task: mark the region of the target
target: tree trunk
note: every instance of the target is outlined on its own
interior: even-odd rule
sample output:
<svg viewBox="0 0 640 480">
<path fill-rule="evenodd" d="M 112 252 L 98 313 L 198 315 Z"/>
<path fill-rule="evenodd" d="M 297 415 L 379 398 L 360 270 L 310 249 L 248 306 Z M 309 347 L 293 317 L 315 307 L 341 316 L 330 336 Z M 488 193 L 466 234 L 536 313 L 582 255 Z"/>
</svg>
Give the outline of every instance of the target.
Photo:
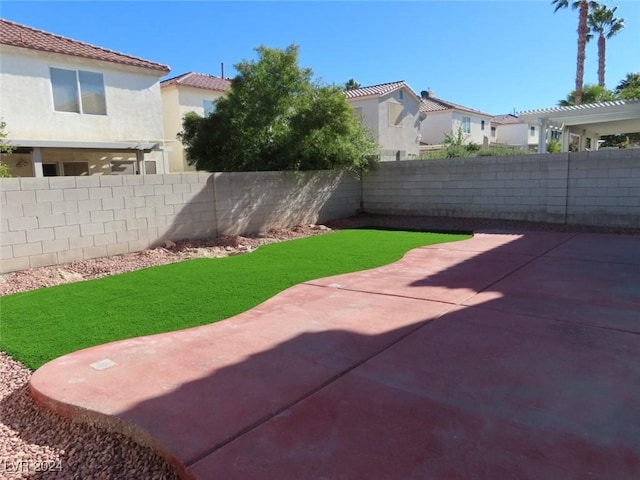
<svg viewBox="0 0 640 480">
<path fill-rule="evenodd" d="M 589 28 L 587 23 L 589 8 L 588 0 L 581 0 L 579 14 L 578 39 L 578 47 L 577 62 L 576 77 L 575 100 L 576 105 L 582 104 L 583 89 L 584 69 L 586 54 L 586 49 L 587 37 L 589 33 Z"/>
<path fill-rule="evenodd" d="M 606 40 L 604 35 L 601 32 L 598 39 L 598 83 L 601 87 L 605 88 L 605 69 L 606 47 Z"/>
</svg>

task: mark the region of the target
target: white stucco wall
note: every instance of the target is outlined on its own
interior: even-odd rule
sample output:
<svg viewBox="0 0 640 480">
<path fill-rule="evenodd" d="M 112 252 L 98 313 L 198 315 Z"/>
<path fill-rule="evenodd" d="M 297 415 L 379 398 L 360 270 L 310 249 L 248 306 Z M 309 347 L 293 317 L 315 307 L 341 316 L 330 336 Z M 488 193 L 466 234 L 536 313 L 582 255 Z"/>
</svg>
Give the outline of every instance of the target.
<svg viewBox="0 0 640 480">
<path fill-rule="evenodd" d="M 526 145 L 537 145 L 538 133 L 538 127 L 536 127 L 535 136 L 530 136 L 530 125 L 523 123 L 521 124 L 514 124 L 498 125 L 496 128 L 496 136 L 493 141 L 501 144 L 521 146 Z"/>
<path fill-rule="evenodd" d="M 456 134 L 461 125 L 464 117 L 470 118 L 470 133 L 465 133 L 465 143 L 473 142 L 482 145 L 486 141 L 488 145 L 493 141 L 491 137 L 491 117 L 478 115 L 472 113 L 450 110 L 439 112 L 428 112 L 427 117 L 422 123 L 421 127 L 422 141 L 431 144 L 442 144 L 444 139 L 444 134 Z M 482 129 L 482 121 L 484 121 L 484 129 Z"/>
<path fill-rule="evenodd" d="M 397 151 L 401 151 L 400 158 L 404 159 L 419 155 L 419 122 L 418 118 L 419 112 L 419 102 L 406 89 L 402 89 L 403 93 L 400 99 L 400 89 L 380 97 L 372 97 L 361 99 L 350 99 L 349 102 L 354 109 L 361 109 L 363 123 L 369 128 L 380 147 L 381 153 L 381 160 L 395 160 Z M 391 125 L 389 119 L 389 103 L 396 103 L 402 105 L 401 125 Z"/>
<path fill-rule="evenodd" d="M 420 134 L 418 117 L 420 102 L 404 88 L 381 97 L 378 105 L 379 111 L 378 119 L 379 123 L 379 141 L 383 151 L 387 150 L 387 155 L 396 158 L 396 152 L 401 151 L 400 159 L 418 157 L 419 151 Z M 391 124 L 389 117 L 389 103 L 397 103 L 402 105 L 401 124 L 396 126 Z"/>
<path fill-rule="evenodd" d="M 185 114 L 189 112 L 194 112 L 203 117 L 204 113 L 203 101 L 208 100 L 212 101 L 223 97 L 226 93 L 217 91 L 182 86 L 171 85 L 161 88 L 162 105 L 164 120 L 164 129 L 166 137 L 167 154 L 169 161 L 170 172 L 195 171 L 195 167 L 188 165 L 185 158 L 184 150 L 181 143 L 177 139 L 177 135 L 182 129 L 182 120 Z"/>
<path fill-rule="evenodd" d="M 453 116 L 452 131 L 457 134 L 458 129 L 462 124 L 463 117 L 467 117 L 470 118 L 470 133 L 465 134 L 465 141 L 468 143 L 474 142 L 482 146 L 486 136 L 487 143 L 490 143 L 490 129 L 491 117 L 480 116 L 465 112 L 454 112 Z M 484 121 L 484 131 L 482 128 L 482 121 Z"/>
<path fill-rule="evenodd" d="M 379 138 L 379 101 L 378 97 L 369 97 L 371 98 L 357 99 L 350 99 L 349 102 L 354 110 L 361 109 L 362 117 L 361 119 L 364 125 L 365 125 L 370 129 L 371 133 L 378 143 L 380 143 Z"/>
<path fill-rule="evenodd" d="M 452 111 L 435 112 L 428 112 L 426 118 L 421 122 L 420 131 L 422 138 L 422 142 L 434 145 L 442 144 L 444 139 L 444 133 L 451 133 L 453 118 Z"/>
<path fill-rule="evenodd" d="M 76 57 L 40 52 L 3 45 L 0 51 L 0 101 L 3 119 L 7 124 L 8 138 L 21 139 L 94 142 L 142 141 L 158 140 L 163 138 L 162 111 L 158 79 L 161 72 Z M 50 67 L 73 70 L 83 70 L 103 74 L 106 100 L 107 115 L 93 115 L 68 112 L 58 112 L 54 110 L 50 73 Z"/>
</svg>

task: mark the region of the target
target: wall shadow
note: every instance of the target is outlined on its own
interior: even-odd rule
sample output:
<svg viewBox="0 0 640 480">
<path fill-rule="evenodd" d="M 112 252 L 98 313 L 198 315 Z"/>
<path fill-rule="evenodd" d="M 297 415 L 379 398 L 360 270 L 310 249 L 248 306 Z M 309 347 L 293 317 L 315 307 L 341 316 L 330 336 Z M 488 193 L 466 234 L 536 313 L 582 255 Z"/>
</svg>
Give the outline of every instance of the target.
<svg viewBox="0 0 640 480">
<path fill-rule="evenodd" d="M 204 239 L 224 235 L 256 234 L 279 228 L 289 228 L 299 225 L 321 222 L 326 220 L 355 214 L 360 204 L 358 180 L 350 177 L 351 173 L 340 171 L 297 172 L 279 172 L 211 173 L 207 179 L 205 187 L 194 195 L 187 204 L 179 209 L 170 225 L 157 225 L 161 234 L 151 243 L 152 247 L 160 246 L 167 240 Z"/>
</svg>

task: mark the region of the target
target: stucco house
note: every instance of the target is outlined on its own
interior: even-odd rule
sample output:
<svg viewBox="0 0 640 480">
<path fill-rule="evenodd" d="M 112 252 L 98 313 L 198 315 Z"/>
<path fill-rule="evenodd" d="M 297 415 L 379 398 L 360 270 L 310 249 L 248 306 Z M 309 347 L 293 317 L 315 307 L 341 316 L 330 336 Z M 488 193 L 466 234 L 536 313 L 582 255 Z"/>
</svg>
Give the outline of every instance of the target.
<svg viewBox="0 0 640 480">
<path fill-rule="evenodd" d="M 346 91 L 345 93 L 349 102 L 363 122 L 371 131 L 380 146 L 380 161 L 391 161 L 417 158 L 419 153 L 420 137 L 420 99 L 414 91 L 403 81 L 394 82 L 364 87 Z"/>
<path fill-rule="evenodd" d="M 167 171 L 167 162 L 162 151 L 163 129 L 159 79 L 169 73 L 169 66 L 102 48 L 0 18 L 0 90 L 1 118 L 6 124 L 7 141 L 17 149 L 4 159 L 14 176 L 44 176 L 149 173 L 163 173 Z"/>
<path fill-rule="evenodd" d="M 215 109 L 215 103 L 220 97 L 224 96 L 232 84 L 230 79 L 192 72 L 188 72 L 179 76 L 165 80 L 160 83 L 161 88 L 162 106 L 164 121 L 164 130 L 167 140 L 165 144 L 171 172 L 195 171 L 195 167 L 188 165 L 183 147 L 176 135 L 182 130 L 182 119 L 187 112 L 194 112 L 203 117 Z"/>
<path fill-rule="evenodd" d="M 432 91 L 422 91 L 420 101 L 420 111 L 427 116 L 421 123 L 420 128 L 421 140 L 424 145 L 442 145 L 445 134 L 455 134 L 461 129 L 467 143 L 476 143 L 487 147 L 490 143 L 491 127 L 492 116 L 483 112 L 476 110 L 435 97 Z"/>
<path fill-rule="evenodd" d="M 525 151 L 537 151 L 538 146 L 539 126 L 534 123 L 530 123 L 513 114 L 497 115 L 491 119 L 491 135 L 490 139 L 491 145 L 505 145 L 509 146 L 520 147 Z M 554 139 L 561 141 L 562 135 L 560 130 L 556 128 L 552 128 L 549 132 L 548 139 Z"/>
</svg>

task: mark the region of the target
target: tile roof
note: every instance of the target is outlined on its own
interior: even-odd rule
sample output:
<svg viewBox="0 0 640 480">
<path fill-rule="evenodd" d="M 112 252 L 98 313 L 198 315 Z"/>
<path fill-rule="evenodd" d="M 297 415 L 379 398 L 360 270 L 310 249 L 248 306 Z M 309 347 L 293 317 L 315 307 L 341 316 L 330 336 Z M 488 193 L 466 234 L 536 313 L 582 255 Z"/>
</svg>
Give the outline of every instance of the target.
<svg viewBox="0 0 640 480">
<path fill-rule="evenodd" d="M 225 92 L 231 87 L 231 80 L 229 79 L 217 77 L 212 75 L 196 73 L 197 72 L 189 72 L 166 80 L 161 82 L 161 87 L 166 87 L 172 85 L 178 85 L 210 90 Z"/>
<path fill-rule="evenodd" d="M 146 60 L 99 47 L 33 28 L 0 18 L 0 44 L 9 45 L 29 49 L 97 60 L 145 68 L 161 72 L 168 73 L 170 69 L 168 66 Z"/>
<path fill-rule="evenodd" d="M 425 113 L 452 110 L 457 110 L 481 115 L 490 117 L 491 115 L 478 110 L 473 109 L 457 104 L 431 96 L 427 98 L 421 98 L 421 102 L 420 111 Z"/>
<path fill-rule="evenodd" d="M 500 125 L 521 124 L 526 123 L 520 119 L 516 116 L 512 114 L 506 114 L 502 115 L 495 116 L 491 119 L 491 123 L 494 123 Z"/>
<path fill-rule="evenodd" d="M 354 99 L 371 96 L 381 96 L 392 92 L 400 88 L 405 87 L 418 98 L 419 98 L 405 81 L 396 81 L 398 82 L 393 82 L 359 88 L 345 91 L 345 94 L 348 99 Z"/>
</svg>

